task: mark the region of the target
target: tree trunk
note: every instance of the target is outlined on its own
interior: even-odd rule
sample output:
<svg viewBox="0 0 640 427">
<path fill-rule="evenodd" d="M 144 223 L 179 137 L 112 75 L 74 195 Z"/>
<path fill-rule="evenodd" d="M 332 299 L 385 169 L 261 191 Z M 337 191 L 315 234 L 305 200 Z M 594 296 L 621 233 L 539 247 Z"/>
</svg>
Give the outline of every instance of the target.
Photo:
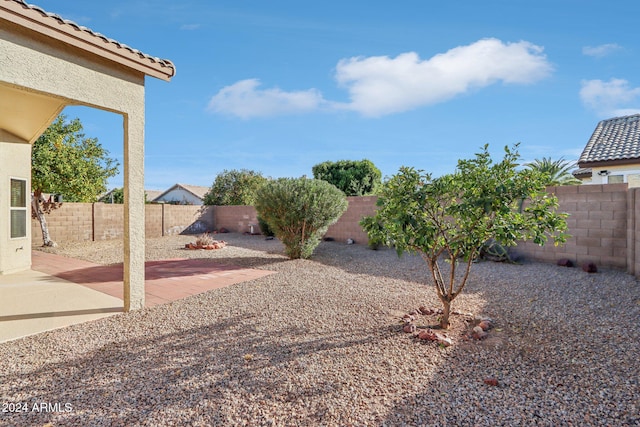
<svg viewBox="0 0 640 427">
<path fill-rule="evenodd" d="M 43 246 L 55 247 L 58 245 L 53 241 L 51 240 L 45 215 L 41 207 L 42 193 L 35 193 L 32 198 L 32 208 L 40 224 L 41 229 L 43 238 Z"/>
<path fill-rule="evenodd" d="M 448 329 L 450 325 L 449 319 L 451 306 L 451 301 L 447 300 L 449 299 L 442 298 L 441 301 L 443 305 L 443 311 L 442 315 L 440 319 L 440 327 L 443 329 Z"/>
</svg>

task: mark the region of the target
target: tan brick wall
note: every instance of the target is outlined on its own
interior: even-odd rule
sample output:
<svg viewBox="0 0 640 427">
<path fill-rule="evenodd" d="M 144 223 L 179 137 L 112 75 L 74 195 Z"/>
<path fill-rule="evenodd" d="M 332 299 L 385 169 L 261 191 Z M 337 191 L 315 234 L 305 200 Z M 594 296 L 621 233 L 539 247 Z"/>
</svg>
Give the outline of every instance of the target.
<svg viewBox="0 0 640 427">
<path fill-rule="evenodd" d="M 124 234 L 123 217 L 123 204 L 115 204 L 95 203 L 93 212 L 94 230 L 94 235 L 93 239 L 97 241 L 102 240 L 118 239 L 123 238 Z"/>
<path fill-rule="evenodd" d="M 124 206 L 120 204 L 90 203 L 63 203 L 61 207 L 51 212 L 46 217 L 50 233 L 53 240 L 59 243 L 81 241 L 120 239 L 124 236 L 123 213 Z M 191 226 L 198 220 L 202 221 L 204 229 L 198 232 L 209 231 L 213 229 L 212 207 L 145 204 L 145 231 L 146 237 L 160 237 L 164 235 L 179 234 Z M 32 244 L 39 247 L 42 243 L 42 235 L 39 222 L 34 218 L 31 225 L 33 236 Z"/>
<path fill-rule="evenodd" d="M 579 264 L 587 262 L 594 262 L 598 266 L 623 269 L 627 268 L 627 242 L 629 232 L 627 222 L 627 217 L 630 212 L 627 208 L 627 184 L 610 184 L 606 185 L 592 185 L 549 187 L 548 191 L 556 194 L 559 202 L 559 211 L 569 213 L 567 221 L 568 231 L 571 236 L 563 246 L 554 246 L 552 242 L 548 242 L 542 247 L 529 242 L 518 245 L 516 252 L 531 259 L 549 262 L 555 262 L 560 259 L 567 258 Z"/>
<path fill-rule="evenodd" d="M 593 262 L 602 267 L 626 269 L 629 273 L 640 275 L 640 239 L 640 216 L 635 214 L 640 210 L 640 188 L 628 189 L 626 184 L 551 187 L 547 190 L 556 194 L 559 200 L 559 208 L 570 215 L 567 221 L 570 237 L 565 245 L 556 247 L 551 241 L 541 247 L 529 242 L 519 244 L 515 251 L 531 259 L 553 263 L 562 258 L 567 258 L 579 264 Z M 146 205 L 146 232 L 148 237 L 181 233 L 195 224 L 210 230 L 224 228 L 234 232 L 248 232 L 253 223 L 255 232 L 259 232 L 256 209 L 251 206 L 200 206 Z M 47 217 L 52 238 L 57 242 L 122 238 L 123 205 L 64 203 L 61 208 L 54 211 Z M 338 222 L 330 227 L 326 235 L 342 242 L 351 237 L 359 244 L 366 244 L 368 240 L 366 234 L 359 225 L 360 218 L 375 213 L 376 196 L 348 197 L 349 207 Z M 42 242 L 42 237 L 37 219 L 32 221 L 33 244 L 39 246 Z"/>
<path fill-rule="evenodd" d="M 146 238 L 163 237 L 163 205 L 157 204 L 145 204 L 145 234 Z"/>
<path fill-rule="evenodd" d="M 376 206 L 377 196 L 362 196 L 360 197 L 347 197 L 348 203 L 348 208 L 339 220 L 334 224 L 330 226 L 325 236 L 333 238 L 337 241 L 346 242 L 347 239 L 351 238 L 358 244 L 368 244 L 368 237 L 366 233 L 359 224 L 360 220 L 365 216 L 370 216 L 374 214 L 376 210 Z"/>
<path fill-rule="evenodd" d="M 250 232 L 251 225 L 254 225 L 254 232 L 259 232 L 259 228 L 257 218 L 257 212 L 253 206 L 212 206 L 213 216 L 215 227 L 217 229 L 225 228 L 229 231 L 242 233 L 246 232 Z"/>
<path fill-rule="evenodd" d="M 93 236 L 92 211 L 92 203 L 63 203 L 61 207 L 46 215 L 46 218 L 51 239 L 56 242 L 79 241 L 92 240 Z M 31 225 L 32 231 L 32 245 L 37 246 L 41 246 L 43 242 L 40 224 L 37 219 L 32 219 Z"/>
<path fill-rule="evenodd" d="M 214 223 L 211 215 L 212 207 L 208 206 L 180 205 L 172 205 L 166 204 L 161 206 L 164 208 L 164 235 L 170 235 L 179 234 L 185 231 L 192 233 L 200 233 L 214 230 Z M 198 220 L 202 223 L 195 224 Z"/>
</svg>

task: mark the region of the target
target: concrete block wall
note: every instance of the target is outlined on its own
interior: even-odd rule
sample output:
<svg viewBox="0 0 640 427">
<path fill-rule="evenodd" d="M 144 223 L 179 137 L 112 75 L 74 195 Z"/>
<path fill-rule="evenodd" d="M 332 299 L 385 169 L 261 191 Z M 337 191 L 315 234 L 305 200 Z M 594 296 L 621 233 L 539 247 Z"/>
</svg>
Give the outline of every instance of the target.
<svg viewBox="0 0 640 427">
<path fill-rule="evenodd" d="M 54 241 L 62 243 L 67 242 L 101 240 L 120 239 L 124 237 L 123 214 L 124 205 L 120 204 L 90 203 L 63 203 L 60 207 L 46 216 L 51 237 Z M 145 231 L 146 237 L 160 237 L 164 235 L 179 234 L 200 219 L 207 224 L 207 231 L 214 228 L 211 207 L 178 205 L 145 204 Z M 33 238 L 32 245 L 37 246 L 42 246 L 42 235 L 39 222 L 33 218 L 31 224 Z"/>
<path fill-rule="evenodd" d="M 252 224 L 254 227 L 254 232 L 259 232 L 256 209 L 252 206 L 241 206 L 213 206 L 213 217 L 216 230 L 217 229 L 225 228 L 229 231 L 242 233 L 250 231 Z"/>
<path fill-rule="evenodd" d="M 164 235 L 171 235 L 180 234 L 197 221 L 202 221 L 203 225 L 206 229 L 199 229 L 193 231 L 210 231 L 214 229 L 214 222 L 210 211 L 212 207 L 208 206 L 182 205 L 176 205 L 164 204 L 160 205 L 163 209 L 162 217 L 164 221 L 163 228 Z"/>
<path fill-rule="evenodd" d="M 551 241 L 542 247 L 529 242 L 522 243 L 514 250 L 530 259 L 555 263 L 558 259 L 567 258 L 577 263 L 594 262 L 600 267 L 625 269 L 630 273 L 640 277 L 640 214 L 640 188 L 627 189 L 627 184 L 592 185 L 551 187 L 547 190 L 556 194 L 559 200 L 559 210 L 570 214 L 567 223 L 571 237 L 565 245 L 555 247 Z M 259 232 L 256 209 L 251 206 L 200 206 L 146 205 L 146 229 L 148 237 L 176 234 L 198 221 L 206 224 L 209 230 L 222 228 L 241 233 L 250 231 L 250 225 L 254 224 L 254 232 Z M 47 216 L 52 238 L 57 242 L 122 238 L 123 205 L 66 203 Z M 326 235 L 340 241 L 352 238 L 359 244 L 367 244 L 368 238 L 358 223 L 363 216 L 372 215 L 376 209 L 376 196 L 348 197 L 349 207 L 337 223 L 330 227 Z M 42 237 L 37 220 L 32 220 L 33 245 L 42 245 Z"/>
<path fill-rule="evenodd" d="M 50 214 L 45 214 L 50 234 L 52 240 L 58 242 L 92 240 L 93 236 L 92 203 L 64 203 L 59 209 L 52 210 Z M 43 243 L 42 234 L 40 224 L 37 219 L 32 219 L 31 225 L 32 235 L 32 245 L 40 247 Z"/>
<path fill-rule="evenodd" d="M 637 214 L 640 209 L 640 188 L 633 188 L 628 190 L 627 209 L 627 270 L 630 274 L 634 274 L 636 277 L 640 277 L 640 215 Z"/>
<path fill-rule="evenodd" d="M 568 232 L 572 237 L 562 246 L 554 246 L 550 240 L 543 246 L 539 246 L 531 242 L 522 243 L 517 247 L 516 252 L 534 260 L 554 262 L 564 257 L 578 263 L 593 262 L 602 267 L 627 269 L 627 250 L 628 230 L 627 217 L 629 213 L 627 206 L 627 184 L 608 184 L 606 185 L 590 185 L 549 187 L 548 191 L 557 195 L 559 203 L 559 211 L 569 213 L 567 221 Z"/>
<path fill-rule="evenodd" d="M 93 240 L 107 240 L 123 238 L 124 234 L 123 215 L 123 205 L 119 204 L 94 203 L 93 206 L 93 219 L 94 229 Z M 71 206 L 74 204 L 66 203 L 62 205 L 61 210 Z"/>
<path fill-rule="evenodd" d="M 377 196 L 362 196 L 360 197 L 347 197 L 348 203 L 348 208 L 338 221 L 334 224 L 330 226 L 325 236 L 333 238 L 337 241 L 345 242 L 349 238 L 354 239 L 357 244 L 368 244 L 368 237 L 366 233 L 359 224 L 360 220 L 366 216 L 375 215 Z"/>
<path fill-rule="evenodd" d="M 145 204 L 145 234 L 146 238 L 163 237 L 163 210 L 164 206 L 160 204 Z"/>
</svg>

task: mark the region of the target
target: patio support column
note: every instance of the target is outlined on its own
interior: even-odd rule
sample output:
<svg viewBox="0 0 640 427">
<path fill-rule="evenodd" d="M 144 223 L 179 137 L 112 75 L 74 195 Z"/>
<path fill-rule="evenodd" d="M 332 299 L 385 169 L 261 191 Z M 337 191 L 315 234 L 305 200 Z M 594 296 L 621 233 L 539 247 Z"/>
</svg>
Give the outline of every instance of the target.
<svg viewBox="0 0 640 427">
<path fill-rule="evenodd" d="M 145 302 L 145 213 L 144 190 L 144 96 L 137 109 L 124 115 L 124 255 L 123 283 L 124 289 L 124 310 L 129 311 L 144 308 Z"/>
</svg>

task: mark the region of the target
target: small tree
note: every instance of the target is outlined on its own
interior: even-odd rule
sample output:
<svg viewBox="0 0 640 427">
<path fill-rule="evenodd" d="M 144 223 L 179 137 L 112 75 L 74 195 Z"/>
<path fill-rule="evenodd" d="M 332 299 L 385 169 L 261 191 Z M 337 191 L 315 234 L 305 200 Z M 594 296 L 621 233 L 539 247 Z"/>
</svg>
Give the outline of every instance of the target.
<svg viewBox="0 0 640 427">
<path fill-rule="evenodd" d="M 542 246 L 550 235 L 556 244 L 566 241 L 566 214 L 556 212 L 558 198 L 545 192 L 545 174 L 529 169 L 516 171 L 518 156 L 517 150 L 506 147 L 504 159 L 499 163 L 493 164 L 486 144 L 483 151 L 470 160 L 459 160 L 456 173 L 434 178 L 412 168 L 404 167 L 385 184 L 380 193 L 378 201 L 379 208 L 375 216 L 363 219 L 361 224 L 371 237 L 388 245 L 394 245 L 399 256 L 406 251 L 419 253 L 427 264 L 434 282 L 437 295 L 444 307 L 440 323 L 441 328 L 448 328 L 452 301 L 464 290 L 472 263 L 487 240 L 494 239 L 504 246 L 514 246 L 518 241 L 531 239 Z M 442 258 L 449 263 L 448 271 L 443 270 Z M 525 207 L 520 209 L 522 199 L 528 200 Z M 457 270 L 462 263 L 462 271 Z"/>
<path fill-rule="evenodd" d="M 225 170 L 217 175 L 210 189 L 204 197 L 204 205 L 253 205 L 255 201 L 256 191 L 268 181 L 260 172 L 245 169 L 237 170 Z"/>
<path fill-rule="evenodd" d="M 334 185 L 341 190 L 348 196 L 359 196 L 373 193 L 381 183 L 381 171 L 370 161 L 365 159 L 360 161 L 344 160 L 335 162 L 327 161 L 313 166 L 312 170 L 314 178 L 326 181 Z"/>
<path fill-rule="evenodd" d="M 59 194 L 63 195 L 63 200 L 73 202 L 95 202 L 98 196 L 106 190 L 106 183 L 109 178 L 117 174 L 118 164 L 115 160 L 108 157 L 109 152 L 101 146 L 96 138 L 86 138 L 82 132 L 83 128 L 79 118 L 67 123 L 65 115 L 61 114 L 35 142 L 32 149 L 32 215 L 39 220 L 43 236 L 43 245 L 48 246 L 55 246 L 55 242 L 51 240 L 44 214 L 60 205 L 44 198 L 42 193 Z"/>
<path fill-rule="evenodd" d="M 124 204 L 124 186 L 119 188 L 115 188 L 105 195 L 101 197 L 97 200 L 104 203 L 115 204 Z M 145 191 L 145 203 L 151 203 L 148 199 L 148 195 Z"/>
<path fill-rule="evenodd" d="M 542 159 L 536 159 L 533 161 L 524 165 L 527 168 L 539 171 L 548 175 L 547 176 L 546 185 L 550 186 L 571 185 L 579 185 L 583 182 L 572 175 L 571 170 L 576 167 L 576 163 L 565 160 L 562 158 L 554 161 L 550 158 L 543 157 Z"/>
<path fill-rule="evenodd" d="M 345 195 L 333 185 L 321 180 L 302 178 L 281 178 L 268 183 L 258 190 L 255 205 L 259 217 L 266 222 L 275 235 L 285 246 L 285 251 L 288 256 L 293 259 L 310 257 L 329 225 L 335 223 L 347 208 L 347 203 Z"/>
</svg>

